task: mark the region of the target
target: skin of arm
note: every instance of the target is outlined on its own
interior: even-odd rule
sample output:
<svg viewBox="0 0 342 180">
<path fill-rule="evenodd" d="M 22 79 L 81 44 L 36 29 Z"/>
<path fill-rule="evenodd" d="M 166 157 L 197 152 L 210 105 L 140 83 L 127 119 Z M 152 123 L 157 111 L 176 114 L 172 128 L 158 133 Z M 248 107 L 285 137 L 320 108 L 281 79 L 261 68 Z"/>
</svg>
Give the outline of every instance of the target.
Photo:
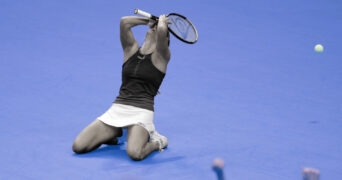
<svg viewBox="0 0 342 180">
<path fill-rule="evenodd" d="M 159 55 L 164 56 L 161 58 L 167 61 L 170 59 L 169 40 L 168 31 L 168 27 L 169 21 L 166 15 L 161 15 L 159 18 L 159 20 L 157 30 L 157 42 L 156 49 Z"/>
<path fill-rule="evenodd" d="M 162 72 L 166 73 L 167 67 L 167 65 L 170 59 L 171 55 L 169 47 L 169 43 L 168 26 L 169 22 L 168 18 L 164 15 L 160 15 L 159 20 L 157 25 L 157 29 L 156 36 L 157 36 L 156 41 L 155 51 L 152 55 L 152 61 L 155 66 Z"/>
<path fill-rule="evenodd" d="M 135 16 L 125 16 L 121 18 L 120 23 L 120 36 L 121 44 L 123 49 L 124 55 L 124 61 L 125 61 L 132 55 L 137 51 L 139 45 L 132 32 L 131 28 L 138 25 L 146 25 L 148 24 L 150 20 L 149 19 Z"/>
<path fill-rule="evenodd" d="M 148 54 L 153 52 L 152 57 L 153 64 L 161 71 L 165 73 L 167 65 L 170 59 L 170 52 L 168 42 L 169 44 L 168 27 L 169 21 L 166 15 L 161 15 L 158 20 L 156 26 L 151 26 L 146 35 L 145 41 L 141 49 L 141 53 Z M 156 21 L 146 18 L 139 17 L 135 16 L 126 16 L 121 18 L 120 25 L 120 38 L 124 53 L 124 63 L 139 49 L 139 44 L 135 38 L 132 31 L 132 27 L 139 25 L 144 25 L 155 24 Z"/>
</svg>

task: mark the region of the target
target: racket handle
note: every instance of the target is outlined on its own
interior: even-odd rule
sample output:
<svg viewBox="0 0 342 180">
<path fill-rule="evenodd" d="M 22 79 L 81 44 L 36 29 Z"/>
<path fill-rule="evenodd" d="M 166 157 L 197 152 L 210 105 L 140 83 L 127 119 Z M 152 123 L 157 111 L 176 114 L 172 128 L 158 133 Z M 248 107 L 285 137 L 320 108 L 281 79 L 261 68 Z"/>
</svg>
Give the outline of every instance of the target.
<svg viewBox="0 0 342 180">
<path fill-rule="evenodd" d="M 139 9 L 135 9 L 134 12 L 136 14 L 138 14 L 145 17 L 149 18 L 153 20 L 158 20 L 158 17 L 153 15 L 149 13 Z"/>
</svg>

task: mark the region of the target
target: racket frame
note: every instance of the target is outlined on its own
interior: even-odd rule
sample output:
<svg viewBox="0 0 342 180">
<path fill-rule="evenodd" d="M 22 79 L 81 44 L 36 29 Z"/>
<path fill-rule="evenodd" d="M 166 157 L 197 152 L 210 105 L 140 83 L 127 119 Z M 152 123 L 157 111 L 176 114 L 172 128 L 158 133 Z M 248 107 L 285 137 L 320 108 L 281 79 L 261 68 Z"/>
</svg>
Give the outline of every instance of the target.
<svg viewBox="0 0 342 180">
<path fill-rule="evenodd" d="M 197 42 L 198 38 L 198 33 L 196 28 L 190 20 L 184 16 L 180 14 L 176 13 L 169 13 L 167 16 L 173 15 L 181 17 L 183 19 L 188 22 L 189 25 L 191 26 L 195 33 L 195 40 L 193 41 L 188 41 L 184 39 L 178 35 L 168 26 L 169 33 L 170 31 L 175 37 L 183 42 L 190 44 L 193 44 Z M 144 11 L 139 9 L 135 9 L 134 12 L 134 14 L 138 14 L 145 17 L 158 21 L 159 17 L 156 16 Z"/>
<path fill-rule="evenodd" d="M 178 16 L 182 18 L 187 21 L 192 28 L 195 32 L 195 37 L 196 37 L 194 41 L 188 41 L 182 38 L 178 35 L 169 27 L 168 28 L 171 33 L 177 38 L 182 41 L 189 44 L 193 44 L 197 42 L 198 38 L 198 34 L 197 30 L 193 24 L 189 19 L 182 15 L 177 13 L 171 13 L 166 16 L 168 16 L 173 15 Z"/>
</svg>

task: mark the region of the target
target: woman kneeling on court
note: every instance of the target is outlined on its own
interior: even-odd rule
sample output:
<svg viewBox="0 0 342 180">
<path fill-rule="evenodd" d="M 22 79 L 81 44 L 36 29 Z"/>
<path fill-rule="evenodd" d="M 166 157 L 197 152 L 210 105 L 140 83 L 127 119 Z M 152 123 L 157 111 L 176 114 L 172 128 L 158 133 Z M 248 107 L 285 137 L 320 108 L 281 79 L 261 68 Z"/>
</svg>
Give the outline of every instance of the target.
<svg viewBox="0 0 342 180">
<path fill-rule="evenodd" d="M 126 150 L 129 157 L 134 160 L 141 160 L 148 156 L 152 152 L 157 150 L 161 151 L 168 146 L 168 139 L 161 135 L 156 131 L 153 120 L 154 118 L 154 99 L 164 78 L 169 60 L 170 60 L 169 39 L 168 25 L 169 21 L 165 15 L 161 15 L 157 21 L 151 20 L 147 18 L 132 16 L 122 17 L 120 23 L 120 37 L 124 55 L 124 60 L 122 68 L 122 82 L 119 94 L 109 109 L 84 129 L 81 132 L 76 138 L 72 147 L 73 151 L 78 154 L 89 152 L 98 148 L 103 144 L 117 144 L 117 138 L 122 136 L 122 128 L 127 128 L 127 145 Z M 150 27 L 146 34 L 145 40 L 140 48 L 139 45 L 133 34 L 131 28 L 138 25 L 149 25 Z"/>
</svg>

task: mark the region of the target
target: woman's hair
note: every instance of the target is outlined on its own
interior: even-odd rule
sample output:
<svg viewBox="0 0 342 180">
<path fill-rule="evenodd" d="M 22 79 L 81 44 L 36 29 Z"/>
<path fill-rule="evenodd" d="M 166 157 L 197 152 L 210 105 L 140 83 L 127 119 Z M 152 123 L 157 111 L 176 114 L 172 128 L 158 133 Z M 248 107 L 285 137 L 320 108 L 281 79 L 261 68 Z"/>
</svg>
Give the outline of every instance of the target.
<svg viewBox="0 0 342 180">
<path fill-rule="evenodd" d="M 154 21 L 156 22 L 150 24 L 150 26 L 149 24 L 150 28 L 154 28 L 156 25 L 157 27 L 158 21 Z"/>
<path fill-rule="evenodd" d="M 168 30 L 167 33 L 168 47 L 170 44 L 170 32 Z"/>
<path fill-rule="evenodd" d="M 168 42 L 168 47 L 170 44 L 170 33 L 171 32 L 167 31 L 167 35 L 166 35 Z M 156 25 L 157 27 L 158 21 L 156 21 L 156 22 L 151 25 L 150 24 L 150 29 L 154 28 Z"/>
</svg>

